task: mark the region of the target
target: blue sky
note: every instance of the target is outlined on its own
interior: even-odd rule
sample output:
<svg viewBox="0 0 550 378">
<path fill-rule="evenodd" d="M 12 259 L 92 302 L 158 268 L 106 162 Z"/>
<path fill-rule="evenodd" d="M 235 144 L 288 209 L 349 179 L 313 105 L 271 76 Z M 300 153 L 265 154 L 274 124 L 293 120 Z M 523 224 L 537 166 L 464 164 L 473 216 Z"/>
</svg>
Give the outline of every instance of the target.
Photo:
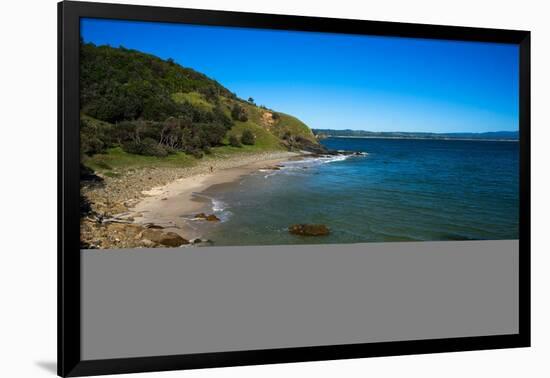
<svg viewBox="0 0 550 378">
<path fill-rule="evenodd" d="M 164 59 L 171 58 L 183 66 L 190 67 L 215 79 L 242 98 L 254 97 L 256 103 L 296 116 L 313 128 L 353 129 L 378 131 L 471 132 L 518 130 L 518 113 L 519 59 L 517 45 L 471 42 L 443 41 L 419 39 L 286 31 L 93 19 L 82 19 L 81 34 L 85 41 L 101 45 L 122 46 L 156 55 Z"/>
</svg>

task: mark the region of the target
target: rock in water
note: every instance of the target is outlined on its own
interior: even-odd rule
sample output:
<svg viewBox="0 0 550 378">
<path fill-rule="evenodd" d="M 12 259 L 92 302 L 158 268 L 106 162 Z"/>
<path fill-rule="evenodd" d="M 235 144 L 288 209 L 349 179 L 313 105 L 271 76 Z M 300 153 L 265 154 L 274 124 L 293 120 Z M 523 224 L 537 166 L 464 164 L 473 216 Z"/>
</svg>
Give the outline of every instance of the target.
<svg viewBox="0 0 550 378">
<path fill-rule="evenodd" d="M 193 244 L 195 245 L 202 244 L 208 244 L 206 245 L 212 244 L 212 241 L 208 239 L 203 239 L 197 238 L 195 239 L 190 241 L 192 245 Z"/>
<path fill-rule="evenodd" d="M 204 213 L 198 213 L 200 214 L 196 214 L 194 218 L 197 219 L 202 219 L 208 221 L 212 221 L 217 222 L 221 220 L 215 215 L 213 214 L 208 215 Z"/>
<path fill-rule="evenodd" d="M 322 224 L 294 224 L 289 227 L 288 230 L 291 234 L 305 236 L 325 236 L 330 233 L 330 229 L 326 225 Z"/>
</svg>

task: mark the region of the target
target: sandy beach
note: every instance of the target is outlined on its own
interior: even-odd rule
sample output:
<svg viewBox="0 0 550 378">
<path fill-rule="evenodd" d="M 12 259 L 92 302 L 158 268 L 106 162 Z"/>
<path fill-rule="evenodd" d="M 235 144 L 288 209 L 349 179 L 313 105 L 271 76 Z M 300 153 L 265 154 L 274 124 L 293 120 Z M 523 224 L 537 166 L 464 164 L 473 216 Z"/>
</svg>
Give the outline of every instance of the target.
<svg viewBox="0 0 550 378">
<path fill-rule="evenodd" d="M 187 241 L 201 238 L 201 228 L 209 221 L 193 219 L 197 213 L 212 213 L 211 203 L 197 195 L 211 186 L 236 181 L 241 177 L 263 168 L 271 167 L 302 155 L 294 152 L 265 152 L 267 153 L 250 154 L 201 160 L 195 166 L 183 168 L 162 168 L 131 170 L 116 178 L 104 177 L 102 185 L 82 186 L 82 192 L 89 202 L 96 217 L 87 217 L 81 221 L 81 237 L 84 248 L 98 248 L 102 249 L 148 247 L 156 246 L 143 236 L 143 231 L 153 228 L 163 233 L 175 233 Z"/>
<path fill-rule="evenodd" d="M 175 232 L 188 240 L 196 239 L 201 237 L 201 227 L 206 221 L 193 219 L 197 213 L 212 213 L 211 202 L 200 197 L 200 193 L 214 185 L 236 181 L 241 177 L 266 167 L 272 167 L 298 155 L 294 154 L 281 158 L 257 161 L 230 168 L 226 168 L 179 179 L 166 185 L 142 192 L 147 196 L 133 207 L 129 209 L 128 216 L 132 217 L 135 223 L 146 226 L 152 224 L 160 226 L 166 230 Z"/>
</svg>

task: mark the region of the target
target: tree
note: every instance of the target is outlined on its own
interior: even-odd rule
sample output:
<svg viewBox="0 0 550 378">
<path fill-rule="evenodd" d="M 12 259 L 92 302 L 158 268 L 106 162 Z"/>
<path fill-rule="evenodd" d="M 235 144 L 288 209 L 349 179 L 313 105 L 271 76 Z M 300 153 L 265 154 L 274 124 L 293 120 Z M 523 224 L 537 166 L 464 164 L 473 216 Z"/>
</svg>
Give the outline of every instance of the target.
<svg viewBox="0 0 550 378">
<path fill-rule="evenodd" d="M 182 132 L 181 128 L 182 120 L 174 117 L 170 117 L 162 124 L 162 128 L 160 134 L 159 144 L 163 144 L 167 146 L 172 150 L 177 148 L 178 143 L 181 139 Z"/>
<path fill-rule="evenodd" d="M 212 111 L 213 117 L 214 122 L 217 122 L 223 124 L 227 129 L 228 131 L 233 125 L 233 121 L 225 114 L 223 110 L 220 106 L 216 106 Z"/>
<path fill-rule="evenodd" d="M 240 147 L 242 146 L 240 141 L 239 140 L 237 136 L 233 135 L 232 134 L 229 138 L 229 144 L 233 147 Z"/>
<path fill-rule="evenodd" d="M 249 97 L 248 100 L 248 102 L 252 103 L 253 105 L 254 103 L 254 99 L 251 97 Z"/>
<path fill-rule="evenodd" d="M 241 142 L 246 145 L 254 145 L 255 143 L 255 137 L 253 133 L 249 130 L 244 130 L 241 136 Z"/>
<path fill-rule="evenodd" d="M 82 153 L 89 156 L 106 152 L 113 147 L 120 147 L 130 153 L 145 155 L 162 156 L 179 151 L 200 157 L 212 148 L 223 144 L 235 120 L 247 122 L 249 105 L 215 81 L 196 71 L 182 67 L 172 59 L 162 60 L 154 56 L 120 47 L 98 46 L 80 40 L 80 100 L 82 119 L 80 132 Z M 175 92 L 199 92 L 213 107 L 205 107 L 172 97 Z M 221 96 L 234 104 L 231 114 L 227 114 L 226 102 L 221 102 Z M 241 145 L 240 137 L 236 134 L 237 142 Z"/>
</svg>

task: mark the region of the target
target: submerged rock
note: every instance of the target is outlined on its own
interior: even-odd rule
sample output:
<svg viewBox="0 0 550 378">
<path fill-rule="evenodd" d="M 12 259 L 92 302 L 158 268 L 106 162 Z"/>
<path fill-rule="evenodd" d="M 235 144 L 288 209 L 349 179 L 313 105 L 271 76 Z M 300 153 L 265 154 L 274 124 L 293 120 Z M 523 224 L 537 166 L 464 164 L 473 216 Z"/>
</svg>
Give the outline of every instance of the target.
<svg viewBox="0 0 550 378">
<path fill-rule="evenodd" d="M 289 233 L 296 235 L 307 236 L 324 236 L 329 235 L 330 229 L 326 225 L 322 224 L 293 224 L 288 229 Z"/>
<path fill-rule="evenodd" d="M 200 214 L 196 214 L 194 218 L 197 219 L 202 219 L 208 221 L 212 221 L 217 222 L 221 220 L 214 214 L 210 214 L 208 215 L 204 213 L 198 213 Z"/>
<path fill-rule="evenodd" d="M 191 244 L 195 245 L 199 244 L 204 245 L 211 245 L 212 243 L 212 241 L 208 239 L 203 239 L 197 238 L 192 240 L 191 239 Z"/>
</svg>

